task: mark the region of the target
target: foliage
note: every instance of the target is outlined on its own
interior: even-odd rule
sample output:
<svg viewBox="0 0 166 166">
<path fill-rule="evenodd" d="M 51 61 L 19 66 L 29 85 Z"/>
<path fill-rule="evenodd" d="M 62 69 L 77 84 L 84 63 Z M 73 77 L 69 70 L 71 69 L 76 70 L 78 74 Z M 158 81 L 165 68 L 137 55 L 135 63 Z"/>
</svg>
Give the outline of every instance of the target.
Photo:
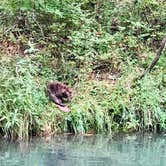
<svg viewBox="0 0 166 166">
<path fill-rule="evenodd" d="M 0 45 L 1 49 L 0 62 L 0 83 L 0 133 L 9 137 L 15 137 L 24 138 L 34 134 L 38 135 L 49 131 L 54 132 L 62 132 L 60 131 L 79 133 L 123 131 L 127 132 L 140 130 L 149 131 L 158 131 L 166 129 L 166 93 L 165 89 L 166 77 L 164 52 L 154 71 L 142 80 L 134 84 L 133 79 L 142 72 L 154 56 L 154 51 L 159 45 L 161 38 L 165 35 L 166 29 L 166 5 L 163 0 L 159 1 L 151 0 L 123 1 L 79 0 L 51 0 L 47 1 L 41 0 L 36 1 L 26 0 L 14 0 L 12 1 L 2 0 L 0 8 Z M 61 113 L 54 104 L 49 101 L 45 93 L 45 87 L 47 83 L 56 80 L 69 84 L 73 88 L 74 94 L 72 101 L 69 106 L 72 111 L 68 114 Z"/>
</svg>

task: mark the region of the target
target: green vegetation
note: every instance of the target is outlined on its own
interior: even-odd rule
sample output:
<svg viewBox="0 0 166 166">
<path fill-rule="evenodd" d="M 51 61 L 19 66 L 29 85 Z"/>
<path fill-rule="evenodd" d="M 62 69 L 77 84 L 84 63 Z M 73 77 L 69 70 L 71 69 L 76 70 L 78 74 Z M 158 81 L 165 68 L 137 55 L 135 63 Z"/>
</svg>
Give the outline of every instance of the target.
<svg viewBox="0 0 166 166">
<path fill-rule="evenodd" d="M 159 61 L 151 73 L 147 75 L 141 80 L 134 83 L 134 79 L 140 75 L 146 68 L 153 58 L 161 40 L 166 32 L 166 4 L 163 0 L 157 1 L 153 0 L 121 1 L 97 0 L 51 0 L 47 1 L 41 0 L 36 1 L 26 0 L 2 0 L 0 8 L 0 48 L 1 46 L 0 60 L 0 134 L 12 138 L 27 138 L 31 135 L 37 135 L 64 132 L 85 133 L 126 131 L 124 132 L 141 131 L 161 131 L 166 129 L 166 68 L 165 63 L 166 51 L 164 51 Z M 73 98 L 69 106 L 72 112 L 68 113 L 63 113 L 50 101 L 45 93 L 46 83 L 57 80 L 66 83 L 73 88 Z"/>
</svg>

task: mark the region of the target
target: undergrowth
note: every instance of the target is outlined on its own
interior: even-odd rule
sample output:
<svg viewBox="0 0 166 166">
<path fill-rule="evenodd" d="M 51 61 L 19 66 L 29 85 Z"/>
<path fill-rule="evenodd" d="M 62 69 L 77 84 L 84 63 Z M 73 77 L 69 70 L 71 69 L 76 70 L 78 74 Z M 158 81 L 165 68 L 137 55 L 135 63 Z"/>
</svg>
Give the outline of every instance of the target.
<svg viewBox="0 0 166 166">
<path fill-rule="evenodd" d="M 42 1 L 14 0 L 12 1 L 2 0 L 0 11 L 0 49 L 1 47 L 0 59 L 0 134 L 10 138 L 27 138 L 32 135 L 45 135 L 62 132 L 85 133 L 113 132 L 122 131 L 126 132 L 141 131 L 162 131 L 166 129 L 166 75 L 164 53 L 152 72 L 140 81 L 134 82 L 133 80 L 141 74 L 153 58 L 154 53 L 166 31 L 166 4 L 162 1 L 156 1 L 152 0 L 144 1 L 140 0 L 136 1 L 119 1 L 83 0 L 79 1 L 75 0 L 66 0 L 60 1 L 58 0 Z M 73 95 L 72 101 L 68 104 L 72 112 L 63 114 L 48 98 L 45 92 L 46 84 L 52 81 L 60 81 L 65 83 L 72 87 Z"/>
</svg>

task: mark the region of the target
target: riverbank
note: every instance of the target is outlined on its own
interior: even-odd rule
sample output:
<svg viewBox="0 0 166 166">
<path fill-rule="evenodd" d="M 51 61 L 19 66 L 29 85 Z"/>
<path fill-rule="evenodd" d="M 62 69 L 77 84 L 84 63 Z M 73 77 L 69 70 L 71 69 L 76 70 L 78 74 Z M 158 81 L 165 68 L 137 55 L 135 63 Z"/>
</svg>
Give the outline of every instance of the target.
<svg viewBox="0 0 166 166">
<path fill-rule="evenodd" d="M 1 44 L 0 63 L 0 134 L 5 137 L 22 139 L 34 135 L 40 136 L 63 132 L 82 133 L 108 133 L 121 131 L 125 132 L 142 131 L 165 131 L 166 127 L 166 78 L 165 51 L 157 64 L 151 73 L 146 75 L 141 81 L 133 82 L 146 68 L 153 58 L 161 40 L 165 32 L 165 16 L 166 5 L 161 2 L 156 2 L 150 1 L 141 3 L 125 2 L 116 2 L 86 1 L 82 0 L 81 2 L 74 1 L 70 4 L 66 1 L 55 3 L 54 7 L 49 4 L 33 4 L 27 1 L 19 4 L 15 1 L 12 3 L 3 1 L 2 6 L 0 33 Z M 61 112 L 48 98 L 45 92 L 46 84 L 52 81 L 59 81 L 68 84 L 71 88 L 73 92 L 73 97 L 69 105 L 71 112 L 65 113 Z M 158 9 L 158 8 L 160 8 L 160 15 Z"/>
</svg>

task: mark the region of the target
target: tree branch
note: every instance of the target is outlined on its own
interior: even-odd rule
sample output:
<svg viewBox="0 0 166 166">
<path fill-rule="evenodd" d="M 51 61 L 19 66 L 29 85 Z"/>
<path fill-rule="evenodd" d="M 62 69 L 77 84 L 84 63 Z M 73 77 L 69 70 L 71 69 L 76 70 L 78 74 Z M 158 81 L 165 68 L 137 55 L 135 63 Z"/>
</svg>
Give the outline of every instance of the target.
<svg viewBox="0 0 166 166">
<path fill-rule="evenodd" d="M 162 41 L 158 50 L 155 57 L 148 67 L 147 68 L 139 78 L 138 77 L 139 80 L 143 78 L 147 73 L 151 71 L 158 61 L 161 55 L 163 49 L 164 49 L 166 42 L 166 36 L 165 36 Z"/>
</svg>

